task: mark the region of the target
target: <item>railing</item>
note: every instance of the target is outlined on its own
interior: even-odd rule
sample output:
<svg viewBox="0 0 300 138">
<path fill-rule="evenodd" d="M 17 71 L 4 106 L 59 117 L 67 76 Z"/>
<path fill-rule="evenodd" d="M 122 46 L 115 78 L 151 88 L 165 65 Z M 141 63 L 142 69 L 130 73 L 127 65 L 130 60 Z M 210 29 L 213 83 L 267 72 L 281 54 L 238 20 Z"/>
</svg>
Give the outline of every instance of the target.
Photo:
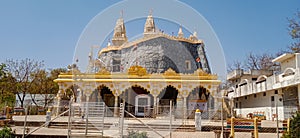
<svg viewBox="0 0 300 138">
<path fill-rule="evenodd" d="M 38 127 L 32 131 L 31 131 L 28 133 L 27 133 L 25 137 L 26 137 L 35 132 L 41 128 L 46 126 L 46 125 L 60 117 L 69 112 L 69 109 L 60 114 L 55 117 L 48 122 L 46 122 L 42 125 L 39 127 Z"/>
<path fill-rule="evenodd" d="M 289 85 L 293 85 L 300 82 L 300 81 L 299 77 L 294 77 L 300 75 L 300 70 L 296 68 L 295 73 L 295 74 L 290 76 L 284 77 L 282 77 L 282 73 L 277 75 L 278 74 L 275 74 L 266 78 L 266 80 L 261 82 L 251 81 L 246 84 L 239 86 L 238 88 L 234 87 L 234 97 L 237 97 L 244 96 L 261 92 L 271 90 L 276 89 L 280 87 L 284 87 Z M 237 73 L 235 72 L 231 72 L 231 75 Z"/>
</svg>

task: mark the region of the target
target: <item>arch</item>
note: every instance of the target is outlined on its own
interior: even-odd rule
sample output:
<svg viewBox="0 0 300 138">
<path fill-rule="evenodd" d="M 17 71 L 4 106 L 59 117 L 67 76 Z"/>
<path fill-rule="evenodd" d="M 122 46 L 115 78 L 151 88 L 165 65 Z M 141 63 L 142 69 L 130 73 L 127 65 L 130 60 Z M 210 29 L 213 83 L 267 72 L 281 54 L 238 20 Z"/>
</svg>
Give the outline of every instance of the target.
<svg viewBox="0 0 300 138">
<path fill-rule="evenodd" d="M 159 102 L 160 105 L 169 105 L 169 101 L 171 100 L 173 101 L 173 105 L 176 106 L 177 102 L 177 98 L 179 94 L 179 90 L 175 87 L 171 85 L 168 85 L 160 91 L 158 96 L 156 96 L 160 99 Z"/>
<path fill-rule="evenodd" d="M 59 87 L 63 87 L 61 88 L 64 90 L 65 90 L 75 85 L 77 87 L 80 89 L 82 89 L 82 88 L 79 84 L 75 83 L 64 83 L 60 85 L 59 83 Z M 61 86 L 61 85 L 62 85 L 63 86 Z"/>
<path fill-rule="evenodd" d="M 209 89 L 206 88 L 202 86 L 199 86 L 195 88 L 189 93 L 188 98 L 188 99 L 193 100 L 205 100 L 207 101 L 209 97 L 210 93 Z"/>
<path fill-rule="evenodd" d="M 138 87 L 144 89 L 144 90 L 149 92 L 150 94 L 150 92 L 146 87 L 136 83 L 132 85 L 128 85 L 128 86 L 124 88 L 123 92 L 120 93 L 126 92 L 125 91 L 133 88 L 134 87 Z"/>
<path fill-rule="evenodd" d="M 77 101 L 78 93 L 78 89 L 80 88 L 77 84 L 73 84 L 71 85 L 70 85 L 64 89 L 64 92 L 62 98 L 61 96 L 62 100 L 70 100 L 73 95 L 75 102 Z"/>
<path fill-rule="evenodd" d="M 114 88 L 112 84 L 113 83 L 97 83 L 96 88 L 94 89 L 98 89 L 100 87 L 106 87 L 110 89 L 112 92 L 114 89 Z"/>
<path fill-rule="evenodd" d="M 107 86 L 103 84 L 99 85 L 98 86 L 94 91 L 93 89 L 93 91 L 91 95 L 90 94 L 89 102 L 103 102 L 105 103 L 107 107 L 114 107 L 114 105 L 115 99 L 113 94 L 110 88 Z"/>
<path fill-rule="evenodd" d="M 239 86 L 240 86 L 248 84 L 248 80 L 247 79 L 243 79 L 240 83 Z"/>
<path fill-rule="evenodd" d="M 125 101 L 125 110 L 127 110 L 129 112 L 138 116 L 140 115 L 144 115 L 145 114 L 140 112 L 145 110 L 142 109 L 149 108 L 151 108 L 153 105 L 153 97 L 147 89 L 139 85 L 135 84 L 125 89 L 120 96 L 119 96 L 121 100 L 120 100 L 122 103 L 124 99 Z M 140 95 L 143 95 L 144 98 L 146 96 L 150 98 L 150 103 L 148 103 L 146 104 L 151 106 L 150 107 L 148 106 L 145 107 L 143 104 L 142 108 L 141 106 L 142 110 L 139 108 L 139 105 L 140 103 L 136 101 Z"/>
<path fill-rule="evenodd" d="M 295 74 L 295 69 L 293 68 L 286 68 L 284 71 L 282 76 L 284 77 L 287 76 Z"/>
<path fill-rule="evenodd" d="M 235 92 L 235 88 L 232 86 L 227 89 L 228 93 Z"/>
<path fill-rule="evenodd" d="M 267 79 L 267 76 L 266 75 L 262 75 L 258 77 L 256 82 L 258 82 L 263 81 Z"/>
<path fill-rule="evenodd" d="M 172 103 L 173 107 L 177 108 L 177 98 L 179 94 L 179 90 L 175 87 L 171 85 L 168 85 L 160 91 L 158 97 L 157 95 L 158 100 L 159 98 L 157 107 L 158 111 L 157 109 L 157 114 L 165 115 L 169 113 L 170 109 L 170 101 L 172 101 Z"/>
<path fill-rule="evenodd" d="M 190 118 L 194 117 L 194 112 L 196 109 L 200 109 L 201 112 L 208 110 L 208 103 L 211 96 L 209 89 L 206 88 L 202 86 L 197 86 L 199 87 L 194 88 L 189 94 L 187 98 L 187 104 L 186 106 L 188 110 L 188 114 Z"/>
<path fill-rule="evenodd" d="M 161 91 L 160 92 L 167 87 L 170 86 L 176 89 L 179 93 L 179 95 L 181 91 L 180 91 L 183 86 L 183 84 L 181 83 L 174 83 L 168 82 L 160 88 L 163 88 L 159 90 Z"/>
<path fill-rule="evenodd" d="M 256 83 L 260 83 L 261 82 L 266 81 L 267 77 L 266 75 L 262 75 L 258 77 Z"/>
</svg>

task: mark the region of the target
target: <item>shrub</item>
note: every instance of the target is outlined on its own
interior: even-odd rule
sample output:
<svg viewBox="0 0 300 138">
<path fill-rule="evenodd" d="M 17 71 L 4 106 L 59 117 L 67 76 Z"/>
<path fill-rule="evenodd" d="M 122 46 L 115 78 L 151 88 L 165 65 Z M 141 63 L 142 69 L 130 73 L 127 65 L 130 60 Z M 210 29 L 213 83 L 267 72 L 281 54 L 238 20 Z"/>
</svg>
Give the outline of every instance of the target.
<svg viewBox="0 0 300 138">
<path fill-rule="evenodd" d="M 5 126 L 1 131 L 0 129 L 0 137 L 3 138 L 14 138 L 14 135 L 11 128 Z"/>
<path fill-rule="evenodd" d="M 147 133 L 148 132 L 141 132 L 141 133 L 137 131 L 129 131 L 128 134 L 129 132 L 128 137 L 129 138 L 148 138 Z"/>
<path fill-rule="evenodd" d="M 300 111 L 297 111 L 292 117 L 290 121 L 290 132 L 285 133 L 283 136 L 283 138 L 299 138 L 300 136 Z"/>
</svg>

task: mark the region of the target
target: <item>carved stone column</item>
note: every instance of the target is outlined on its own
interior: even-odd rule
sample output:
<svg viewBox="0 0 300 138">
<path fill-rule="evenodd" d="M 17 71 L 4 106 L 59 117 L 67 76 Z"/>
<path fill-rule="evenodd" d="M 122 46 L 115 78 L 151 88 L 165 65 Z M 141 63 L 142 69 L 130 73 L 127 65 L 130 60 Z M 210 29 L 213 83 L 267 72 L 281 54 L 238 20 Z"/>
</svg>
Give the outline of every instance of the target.
<svg viewBox="0 0 300 138">
<path fill-rule="evenodd" d="M 183 113 L 183 117 L 186 118 L 187 118 L 187 96 L 183 96 L 183 110 L 184 108 Z"/>
<path fill-rule="evenodd" d="M 114 98 L 115 96 L 114 105 L 114 117 L 119 117 L 119 109 L 118 100 L 121 93 L 121 92 L 122 91 L 118 90 L 118 86 L 115 85 L 115 89 L 116 88 L 113 92 Z"/>
<path fill-rule="evenodd" d="M 151 90 L 151 94 L 153 97 L 153 106 L 154 114 L 156 117 L 158 110 L 158 106 L 157 102 L 158 104 L 157 97 L 159 95 L 159 91 L 157 90 L 157 86 L 155 85 L 151 86 L 155 88 Z"/>
<path fill-rule="evenodd" d="M 77 90 L 76 103 L 79 103 L 79 105 L 82 101 L 82 93 L 81 89 L 78 88 Z"/>
<path fill-rule="evenodd" d="M 183 99 L 183 118 L 186 119 L 188 114 L 187 111 L 187 98 L 189 94 L 187 90 L 182 90 L 182 94 L 181 95 Z"/>
<path fill-rule="evenodd" d="M 55 115 L 58 116 L 60 112 L 61 108 L 60 109 L 61 103 L 61 99 L 62 91 L 64 90 L 60 89 L 57 94 L 56 97 L 57 103 L 56 107 L 56 111 Z"/>
<path fill-rule="evenodd" d="M 115 101 L 114 106 L 114 117 L 118 117 L 119 116 L 118 113 L 118 97 L 119 96 L 115 95 L 115 99 L 114 103 Z"/>
</svg>

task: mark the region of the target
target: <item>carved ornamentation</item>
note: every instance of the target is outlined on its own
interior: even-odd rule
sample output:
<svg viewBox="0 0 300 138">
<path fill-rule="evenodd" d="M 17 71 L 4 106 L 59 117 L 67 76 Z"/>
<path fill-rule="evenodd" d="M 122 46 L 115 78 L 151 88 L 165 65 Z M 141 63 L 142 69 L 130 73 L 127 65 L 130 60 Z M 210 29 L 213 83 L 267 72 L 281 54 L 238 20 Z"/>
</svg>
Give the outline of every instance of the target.
<svg viewBox="0 0 300 138">
<path fill-rule="evenodd" d="M 209 76 L 211 75 L 207 73 L 200 68 L 198 69 L 194 72 L 195 75 L 202 76 Z"/>
<path fill-rule="evenodd" d="M 194 75 L 196 75 L 200 77 L 205 80 L 205 79 L 208 80 L 216 80 L 218 78 L 217 75 L 213 75 L 206 72 L 199 68 L 200 69 L 197 69 L 194 73 Z"/>
<path fill-rule="evenodd" d="M 102 68 L 95 74 L 100 75 L 111 75 L 111 71 L 110 73 L 106 68 Z"/>
<path fill-rule="evenodd" d="M 176 76 L 180 75 L 176 73 L 173 69 L 170 68 L 164 72 L 164 75 L 169 76 Z"/>
<path fill-rule="evenodd" d="M 143 76 L 147 74 L 147 73 L 146 69 L 140 66 L 131 66 L 128 70 L 128 74 L 130 75 L 134 75 Z"/>
</svg>

